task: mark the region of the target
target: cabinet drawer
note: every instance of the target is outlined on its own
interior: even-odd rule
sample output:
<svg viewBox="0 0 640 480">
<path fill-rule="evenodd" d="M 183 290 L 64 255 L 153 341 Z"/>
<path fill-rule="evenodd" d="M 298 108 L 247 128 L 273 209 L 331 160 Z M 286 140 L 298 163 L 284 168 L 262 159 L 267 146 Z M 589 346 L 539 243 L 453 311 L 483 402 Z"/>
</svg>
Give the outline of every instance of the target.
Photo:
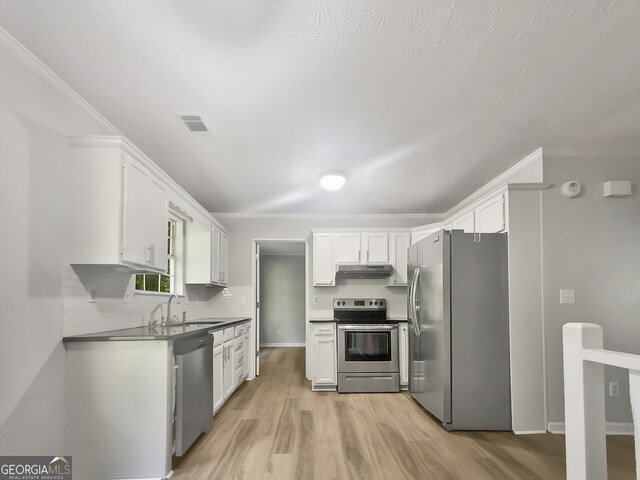
<svg viewBox="0 0 640 480">
<path fill-rule="evenodd" d="M 238 338 L 234 343 L 234 349 L 235 351 L 242 350 L 244 345 L 243 340 L 243 338 Z"/>
<path fill-rule="evenodd" d="M 244 325 L 238 325 L 236 326 L 235 327 L 235 337 L 237 337 L 241 336 L 244 332 Z"/>
<path fill-rule="evenodd" d="M 221 345 L 223 342 L 223 330 L 219 330 L 217 331 L 211 332 L 211 334 L 213 338 L 213 345 L 216 346 Z"/>
<path fill-rule="evenodd" d="M 234 337 L 234 329 L 233 327 L 229 327 L 224 329 L 224 341 L 232 340 Z"/>
<path fill-rule="evenodd" d="M 316 335 L 335 335 L 336 332 L 335 327 L 336 329 L 335 323 L 331 322 L 317 323 L 313 325 L 313 333 Z"/>
</svg>

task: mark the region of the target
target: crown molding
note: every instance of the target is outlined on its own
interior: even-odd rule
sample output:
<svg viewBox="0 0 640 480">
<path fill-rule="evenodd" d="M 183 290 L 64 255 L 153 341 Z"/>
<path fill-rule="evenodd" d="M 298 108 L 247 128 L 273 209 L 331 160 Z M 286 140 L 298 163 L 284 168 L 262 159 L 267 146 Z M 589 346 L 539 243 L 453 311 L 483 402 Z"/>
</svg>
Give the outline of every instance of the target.
<svg viewBox="0 0 640 480">
<path fill-rule="evenodd" d="M 543 156 L 543 149 L 539 148 L 492 180 L 450 209 L 444 213 L 443 218 L 450 218 L 458 212 L 471 205 L 486 196 L 496 192 L 501 189 L 505 188 L 511 178 L 529 166 L 537 162 L 542 162 Z M 542 178 L 534 180 L 542 181 Z"/>
<path fill-rule="evenodd" d="M 8 32 L 0 26 L 0 44 L 33 72 L 54 90 L 69 102 L 84 111 L 100 124 L 113 134 L 122 136 L 122 133 L 110 122 L 70 86 L 56 74 L 45 64 Z"/>
<path fill-rule="evenodd" d="M 434 222 L 442 220 L 442 214 L 424 214 L 414 213 L 392 214 L 353 214 L 309 213 L 257 213 L 243 212 L 239 213 L 227 212 L 210 212 L 215 217 L 221 219 L 225 218 L 234 219 L 270 219 L 293 220 L 316 219 L 356 219 L 360 220 L 397 219 L 401 218 L 406 219 L 414 219 L 418 221 L 432 221 Z"/>
<path fill-rule="evenodd" d="M 542 149 L 544 157 L 640 157 L 640 148 L 604 147 L 543 147 Z"/>
</svg>

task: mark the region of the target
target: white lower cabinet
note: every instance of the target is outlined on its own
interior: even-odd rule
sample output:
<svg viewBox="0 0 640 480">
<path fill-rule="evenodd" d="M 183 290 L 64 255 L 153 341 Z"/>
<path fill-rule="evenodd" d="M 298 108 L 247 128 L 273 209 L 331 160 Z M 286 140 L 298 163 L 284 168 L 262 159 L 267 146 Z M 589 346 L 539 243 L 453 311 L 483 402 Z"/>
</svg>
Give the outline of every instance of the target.
<svg viewBox="0 0 640 480">
<path fill-rule="evenodd" d="M 400 384 L 401 388 L 408 388 L 408 363 L 409 359 L 408 348 L 408 326 L 407 322 L 399 322 L 399 335 L 398 337 L 399 347 L 398 351 L 399 355 L 399 362 Z"/>
<path fill-rule="evenodd" d="M 336 325 L 332 322 L 323 322 L 321 323 L 316 323 L 312 326 L 313 336 L 313 363 L 314 369 L 312 381 L 312 390 L 335 390 L 337 382 L 337 368 L 336 329 Z"/>
<path fill-rule="evenodd" d="M 225 399 L 224 382 L 224 348 L 222 344 L 214 346 L 213 353 L 213 413 L 215 414 L 223 404 Z"/>
<path fill-rule="evenodd" d="M 251 327 L 250 322 L 233 326 L 213 332 L 214 341 L 213 358 L 213 412 L 216 413 L 242 382 L 248 378 L 250 362 L 249 347 Z"/>
<path fill-rule="evenodd" d="M 232 394 L 235 388 L 234 369 L 234 338 L 233 334 L 234 328 L 230 327 L 224 330 L 224 341 L 223 345 L 224 355 L 223 359 L 224 385 L 224 395 L 225 401 Z"/>
</svg>

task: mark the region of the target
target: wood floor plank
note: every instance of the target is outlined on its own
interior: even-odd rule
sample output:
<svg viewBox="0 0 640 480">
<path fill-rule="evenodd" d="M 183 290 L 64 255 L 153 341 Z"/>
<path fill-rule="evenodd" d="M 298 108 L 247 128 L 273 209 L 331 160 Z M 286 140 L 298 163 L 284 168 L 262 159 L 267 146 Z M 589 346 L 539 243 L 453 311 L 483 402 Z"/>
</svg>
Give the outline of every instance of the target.
<svg viewBox="0 0 640 480">
<path fill-rule="evenodd" d="M 448 432 L 406 392 L 395 394 L 360 394 L 342 395 L 335 392 L 312 392 L 304 374 L 305 352 L 303 348 L 262 348 L 261 353 L 261 376 L 240 387 L 215 418 L 213 428 L 199 439 L 183 459 L 174 459 L 174 479 L 180 480 L 223 479 L 333 480 L 356 479 L 484 480 L 505 479 L 561 479 L 565 477 L 563 435 L 515 435 L 509 432 Z M 610 480 L 635 479 L 634 437 L 607 437 Z"/>
</svg>

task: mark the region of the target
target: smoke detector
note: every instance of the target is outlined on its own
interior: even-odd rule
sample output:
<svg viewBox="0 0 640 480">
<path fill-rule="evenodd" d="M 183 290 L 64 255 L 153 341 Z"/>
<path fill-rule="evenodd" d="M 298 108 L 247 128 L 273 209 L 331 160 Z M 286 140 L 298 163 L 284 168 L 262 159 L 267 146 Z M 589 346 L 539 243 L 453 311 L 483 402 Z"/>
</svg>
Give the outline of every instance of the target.
<svg viewBox="0 0 640 480">
<path fill-rule="evenodd" d="M 205 134 L 209 133 L 209 131 L 199 114 L 190 113 L 177 114 L 186 127 L 189 132 L 193 134 Z"/>
</svg>

